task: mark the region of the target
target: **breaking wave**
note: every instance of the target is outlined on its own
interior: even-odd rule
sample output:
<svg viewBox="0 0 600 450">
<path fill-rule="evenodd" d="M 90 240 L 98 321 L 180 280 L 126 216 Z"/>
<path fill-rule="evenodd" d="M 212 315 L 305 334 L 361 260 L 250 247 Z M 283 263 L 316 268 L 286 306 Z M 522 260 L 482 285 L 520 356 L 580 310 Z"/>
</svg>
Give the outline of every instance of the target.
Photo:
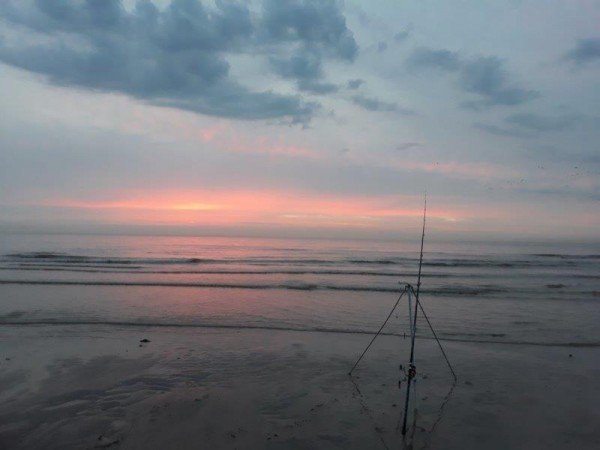
<svg viewBox="0 0 600 450">
<path fill-rule="evenodd" d="M 25 252 L 4 255 L 3 262 L 26 265 L 30 264 L 69 267 L 75 266 L 82 267 L 140 268 L 144 266 L 167 265 L 216 265 L 239 264 L 265 266 L 293 265 L 338 266 L 402 266 L 415 265 L 418 261 L 416 257 L 370 258 L 289 258 L 267 257 L 239 258 L 201 258 L 197 257 L 175 258 L 149 258 L 114 256 L 91 256 L 52 252 Z M 426 267 L 444 267 L 455 268 L 468 267 L 513 268 L 538 266 L 549 267 L 570 266 L 575 265 L 582 261 L 598 259 L 600 255 L 572 255 L 534 254 L 527 258 L 510 258 L 500 257 L 483 259 L 470 257 L 458 258 L 442 258 L 428 257 L 422 264 Z"/>
<path fill-rule="evenodd" d="M 11 280 L 0 280 L 0 285 L 32 285 L 77 286 L 132 286 L 157 287 L 204 288 L 237 289 L 276 290 L 292 290 L 311 291 L 315 290 L 334 291 L 367 292 L 393 292 L 398 293 L 402 291 L 401 286 L 380 286 L 346 285 L 306 283 L 226 283 L 204 282 L 185 282 L 121 281 L 75 280 L 26 280 L 15 279 Z M 451 295 L 470 296 L 476 296 L 496 294 L 508 292 L 506 288 L 498 286 L 468 286 L 448 286 L 436 288 L 425 288 L 421 289 L 422 294 L 447 296 Z"/>
</svg>

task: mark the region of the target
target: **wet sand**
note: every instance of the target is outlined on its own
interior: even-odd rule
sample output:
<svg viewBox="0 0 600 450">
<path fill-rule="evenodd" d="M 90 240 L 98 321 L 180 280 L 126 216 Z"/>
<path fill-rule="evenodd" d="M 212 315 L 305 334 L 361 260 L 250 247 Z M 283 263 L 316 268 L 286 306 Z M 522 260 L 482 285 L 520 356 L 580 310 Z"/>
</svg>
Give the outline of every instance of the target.
<svg viewBox="0 0 600 450">
<path fill-rule="evenodd" d="M 417 380 L 411 410 L 409 435 L 403 439 L 397 428 L 402 412 L 405 384 L 398 388 L 399 364 L 407 361 L 409 340 L 390 336 L 380 337 L 351 380 L 346 373 L 369 340 L 368 335 L 262 330 L 94 326 L 2 326 L 0 335 L 0 449 L 118 448 L 127 449 L 253 449 L 260 448 L 329 449 L 401 448 L 468 449 L 593 449 L 600 443 L 600 350 L 596 347 L 567 347 L 445 342 L 445 348 L 460 377 L 454 389 L 451 376 L 434 341 L 417 340 Z"/>
</svg>

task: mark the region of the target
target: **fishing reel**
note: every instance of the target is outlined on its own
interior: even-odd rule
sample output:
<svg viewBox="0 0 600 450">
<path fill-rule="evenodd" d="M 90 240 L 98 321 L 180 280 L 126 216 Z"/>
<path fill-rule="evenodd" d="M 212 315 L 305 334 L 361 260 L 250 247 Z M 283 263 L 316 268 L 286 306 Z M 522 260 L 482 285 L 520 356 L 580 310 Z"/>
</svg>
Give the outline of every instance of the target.
<svg viewBox="0 0 600 450">
<path fill-rule="evenodd" d="M 400 389 L 402 385 L 402 382 L 409 382 L 415 378 L 416 376 L 416 366 L 413 364 L 409 364 L 409 367 L 407 371 L 402 364 L 400 364 L 399 369 L 403 377 L 398 381 L 398 388 Z"/>
<path fill-rule="evenodd" d="M 410 366 L 408 372 L 408 377 L 409 381 L 416 377 L 416 367 L 414 364 L 410 364 Z"/>
</svg>

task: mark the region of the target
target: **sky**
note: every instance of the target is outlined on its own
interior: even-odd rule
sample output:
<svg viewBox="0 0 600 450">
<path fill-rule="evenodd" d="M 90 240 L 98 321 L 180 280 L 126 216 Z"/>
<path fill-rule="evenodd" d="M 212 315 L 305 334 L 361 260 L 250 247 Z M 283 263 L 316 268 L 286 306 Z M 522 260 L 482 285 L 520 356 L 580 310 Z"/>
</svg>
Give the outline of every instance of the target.
<svg viewBox="0 0 600 450">
<path fill-rule="evenodd" d="M 416 1 L 386 0 L 256 0 L 251 2 L 178 0 L 2 0 L 0 10 L 0 231 L 103 233 L 144 233 L 364 238 L 410 236 L 419 229 L 425 191 L 428 199 L 428 230 L 441 239 L 481 239 L 600 240 L 600 2 L 590 0 Z"/>
</svg>

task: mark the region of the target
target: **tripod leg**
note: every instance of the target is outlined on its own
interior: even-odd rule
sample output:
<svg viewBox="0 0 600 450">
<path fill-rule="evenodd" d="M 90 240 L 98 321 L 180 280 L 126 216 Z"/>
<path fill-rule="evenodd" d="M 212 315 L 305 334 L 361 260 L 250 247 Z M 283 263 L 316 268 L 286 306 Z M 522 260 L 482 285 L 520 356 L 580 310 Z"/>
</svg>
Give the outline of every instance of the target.
<svg viewBox="0 0 600 450">
<path fill-rule="evenodd" d="M 447 364 L 454 378 L 454 381 L 457 381 L 457 376 L 453 369 L 453 368 L 447 356 L 439 339 L 438 338 L 436 333 L 428 317 L 425 312 L 423 307 L 421 303 L 419 301 L 419 306 L 423 315 L 425 318 L 435 338 Z"/>
<path fill-rule="evenodd" d="M 369 349 L 375 340 L 379 335 L 389 320 L 397 306 L 404 295 L 407 291 L 407 288 L 405 288 L 398 298 L 392 309 L 378 331 L 372 339 L 358 359 L 355 363 L 352 368 L 348 373 L 348 375 L 351 375 L 353 371 L 357 366 L 363 357 Z"/>
</svg>

